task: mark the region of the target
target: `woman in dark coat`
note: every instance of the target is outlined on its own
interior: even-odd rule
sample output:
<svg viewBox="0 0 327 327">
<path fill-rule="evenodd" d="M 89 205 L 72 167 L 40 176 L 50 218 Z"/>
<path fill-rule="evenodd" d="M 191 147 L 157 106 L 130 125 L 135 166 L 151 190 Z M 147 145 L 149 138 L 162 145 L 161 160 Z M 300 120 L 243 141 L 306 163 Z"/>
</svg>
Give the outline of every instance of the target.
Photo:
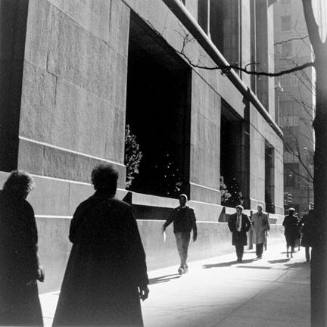
<svg viewBox="0 0 327 327">
<path fill-rule="evenodd" d="M 14 171 L 10 175 L 4 185 L 3 189 L 0 193 L 0 304 L 0 325 L 11 326 L 43 326 L 41 308 L 38 293 L 37 280 L 43 281 L 44 277 L 41 267 L 39 267 L 37 252 L 37 245 L 38 237 L 33 209 L 29 203 L 25 200 L 31 189 L 32 184 L 32 180 L 30 176 L 24 172 Z"/>
<path fill-rule="evenodd" d="M 291 247 L 291 255 L 290 253 L 291 258 L 293 257 L 294 249 L 297 239 L 299 239 L 299 234 L 300 236 L 299 229 L 299 220 L 297 216 L 295 216 L 295 211 L 294 207 L 289 209 L 289 214 L 284 218 L 283 225 L 285 229 L 285 232 L 284 232 L 286 240 L 287 257 L 289 257 L 289 247 Z"/>
<path fill-rule="evenodd" d="M 71 222 L 69 238 L 73 245 L 62 286 L 53 326 L 94 326 L 98 325 L 113 326 L 143 326 L 140 298 L 144 300 L 148 295 L 148 281 L 145 255 L 135 219 L 132 213 L 131 206 L 114 198 L 116 192 L 118 173 L 109 165 L 101 165 L 92 171 L 92 181 L 96 190 L 95 194 L 79 205 Z"/>
</svg>

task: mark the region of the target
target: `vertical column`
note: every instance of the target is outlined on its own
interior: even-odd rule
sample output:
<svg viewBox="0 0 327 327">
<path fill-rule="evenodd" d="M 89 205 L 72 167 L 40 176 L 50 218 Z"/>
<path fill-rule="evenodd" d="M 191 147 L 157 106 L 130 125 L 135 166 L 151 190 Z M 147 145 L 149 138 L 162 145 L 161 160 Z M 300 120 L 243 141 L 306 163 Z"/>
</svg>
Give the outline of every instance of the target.
<svg viewBox="0 0 327 327">
<path fill-rule="evenodd" d="M 268 0 L 255 0 L 256 22 L 256 69 L 259 71 L 268 71 L 269 66 L 268 63 Z M 268 81 L 268 77 L 264 76 L 257 76 L 257 95 L 259 99 L 269 111 L 269 100 Z"/>
<path fill-rule="evenodd" d="M 12 1 L 1 1 L 0 10 L 0 33 L 1 43 L 0 66 L 0 145 L 0 170 L 5 171 L 9 171 L 17 168 L 18 144 L 18 134 L 21 102 L 24 52 L 25 48 L 26 25 L 28 5 L 28 1 L 10 0 Z"/>
</svg>

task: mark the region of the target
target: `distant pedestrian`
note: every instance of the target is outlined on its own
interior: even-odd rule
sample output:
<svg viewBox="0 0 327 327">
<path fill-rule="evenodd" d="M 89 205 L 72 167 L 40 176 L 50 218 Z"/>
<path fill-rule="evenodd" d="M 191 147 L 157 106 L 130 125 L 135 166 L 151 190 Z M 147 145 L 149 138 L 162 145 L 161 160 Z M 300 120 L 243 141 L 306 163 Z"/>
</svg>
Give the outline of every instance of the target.
<svg viewBox="0 0 327 327">
<path fill-rule="evenodd" d="M 270 229 L 270 227 L 268 219 L 268 214 L 263 213 L 262 209 L 263 209 L 261 205 L 257 205 L 257 212 L 252 215 L 253 233 L 254 242 L 256 245 L 256 254 L 258 259 L 262 258 L 264 244 L 266 239 L 267 234 Z"/>
<path fill-rule="evenodd" d="M 162 229 L 163 233 L 167 227 L 173 222 L 174 233 L 175 235 L 177 247 L 180 258 L 180 266 L 178 270 L 178 274 L 182 274 L 188 271 L 187 259 L 188 255 L 188 249 L 191 235 L 191 231 L 193 231 L 193 241 L 195 242 L 197 238 L 197 228 L 195 215 L 194 210 L 186 205 L 188 199 L 186 194 L 180 194 L 179 199 L 180 205 L 174 209 L 171 215 L 163 225 Z"/>
<path fill-rule="evenodd" d="M 243 209 L 242 205 L 238 205 L 237 207 L 236 205 L 236 213 L 230 216 L 228 222 L 228 224 L 229 228 L 232 233 L 232 244 L 235 246 L 237 258 L 237 262 L 241 263 L 243 258 L 244 248 L 245 245 L 247 245 L 247 234 L 246 234 L 249 230 L 251 226 L 251 223 L 247 215 L 246 215 L 242 213 Z"/>
<path fill-rule="evenodd" d="M 314 221 L 314 210 L 310 209 L 308 213 L 309 214 L 304 215 L 303 218 L 301 222 L 302 226 L 302 230 L 301 231 L 302 233 L 301 246 L 305 247 L 306 262 L 310 262 L 311 258 L 310 251 L 310 249 L 312 246 L 314 235 L 313 227 Z"/>
<path fill-rule="evenodd" d="M 39 261 L 37 253 L 38 236 L 33 208 L 26 200 L 27 197 L 32 188 L 33 180 L 27 173 L 20 171 L 12 171 L 0 192 L 0 325 L 5 326 L 43 326 L 43 322 L 41 308 L 38 293 L 37 280 L 44 281 L 44 274 L 42 269 L 39 265 Z"/>
<path fill-rule="evenodd" d="M 295 209 L 293 208 L 289 208 L 289 213 L 285 218 L 283 222 L 283 225 L 285 229 L 286 247 L 287 258 L 288 256 L 289 258 L 289 248 L 291 248 L 291 251 L 290 256 L 292 259 L 294 251 L 294 250 L 296 243 L 296 242 L 299 238 L 299 222 L 298 218 L 295 214 Z"/>
<path fill-rule="evenodd" d="M 118 175 L 111 165 L 101 165 L 92 170 L 92 182 L 96 192 L 89 198 L 78 206 L 74 214 L 70 227 L 69 238 L 73 245 L 62 286 L 58 304 L 53 324 L 55 326 L 143 326 L 143 322 L 140 303 L 140 297 L 143 301 L 148 295 L 148 278 L 144 251 L 137 225 L 130 205 L 114 198 L 116 192 Z"/>
</svg>

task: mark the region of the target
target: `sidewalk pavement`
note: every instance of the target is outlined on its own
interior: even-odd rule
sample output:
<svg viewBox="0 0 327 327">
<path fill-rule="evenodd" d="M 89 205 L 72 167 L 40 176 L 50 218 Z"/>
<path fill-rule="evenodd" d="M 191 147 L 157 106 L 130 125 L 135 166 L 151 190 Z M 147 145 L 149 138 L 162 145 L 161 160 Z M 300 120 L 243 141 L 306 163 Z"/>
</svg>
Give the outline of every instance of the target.
<svg viewBox="0 0 327 327">
<path fill-rule="evenodd" d="M 149 298 L 142 304 L 142 308 L 145 327 L 266 327 L 303 327 L 310 326 L 310 264 L 305 262 L 304 248 L 295 254 L 293 259 L 287 259 L 284 251 L 285 243 L 278 243 L 268 247 L 262 260 L 255 260 L 255 251 L 246 251 L 242 263 L 235 263 L 235 253 L 189 263 L 190 269 L 187 274 L 180 276 L 176 273 L 178 266 L 161 269 L 149 272 L 150 282 L 150 291 Z M 45 325 L 50 327 L 59 293 L 59 291 L 40 295 L 44 317 Z"/>
</svg>

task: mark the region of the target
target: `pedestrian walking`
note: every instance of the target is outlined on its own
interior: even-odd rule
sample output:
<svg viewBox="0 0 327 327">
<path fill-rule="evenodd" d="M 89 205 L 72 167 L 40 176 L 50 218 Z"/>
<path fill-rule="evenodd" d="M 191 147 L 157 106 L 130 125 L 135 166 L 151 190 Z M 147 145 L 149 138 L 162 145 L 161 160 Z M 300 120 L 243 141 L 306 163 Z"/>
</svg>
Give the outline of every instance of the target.
<svg viewBox="0 0 327 327">
<path fill-rule="evenodd" d="M 270 228 L 268 217 L 268 214 L 263 213 L 263 209 L 261 205 L 257 205 L 257 212 L 252 215 L 253 233 L 253 240 L 256 245 L 256 254 L 258 259 L 262 258 L 264 244 L 266 239 L 266 236 Z"/>
<path fill-rule="evenodd" d="M 166 229 L 172 222 L 176 241 L 177 247 L 180 258 L 180 266 L 177 273 L 181 274 L 186 273 L 188 269 L 187 261 L 189 244 L 190 243 L 191 231 L 193 231 L 193 241 L 195 242 L 197 239 L 197 228 L 195 215 L 194 210 L 186 205 L 188 198 L 186 194 L 180 194 L 179 199 L 180 205 L 176 208 L 173 211 L 169 218 L 167 219 L 162 228 L 163 233 Z"/>
<path fill-rule="evenodd" d="M 308 213 L 308 214 L 304 215 L 301 222 L 302 226 L 302 230 L 301 231 L 302 233 L 301 246 L 305 248 L 305 253 L 307 263 L 308 262 L 310 262 L 311 258 L 311 251 L 310 249 L 312 246 L 314 235 L 313 227 L 314 221 L 314 212 L 311 208 Z"/>
<path fill-rule="evenodd" d="M 92 170 L 92 182 L 96 192 L 77 207 L 70 225 L 69 238 L 73 245 L 64 278 L 54 319 L 53 326 L 95 326 L 99 325 L 106 326 L 143 326 L 143 322 L 140 303 L 140 298 L 144 301 L 148 296 L 148 278 L 144 251 L 137 225 L 130 205 L 115 198 L 118 174 L 111 165 L 101 165 Z"/>
<path fill-rule="evenodd" d="M 0 326 L 43 326 L 43 322 L 41 309 L 38 292 L 37 280 L 44 281 L 44 275 L 43 270 L 39 263 L 37 252 L 38 235 L 33 208 L 26 199 L 32 188 L 33 182 L 32 178 L 26 173 L 22 171 L 12 171 L 0 192 Z"/>
<path fill-rule="evenodd" d="M 289 257 L 289 249 L 291 246 L 291 251 L 290 256 L 292 259 L 297 239 L 299 239 L 299 222 L 298 218 L 295 214 L 295 209 L 293 208 L 289 208 L 288 212 L 289 212 L 287 216 L 284 218 L 283 225 L 285 230 L 284 235 L 285 233 L 286 243 L 286 249 L 287 257 Z"/>
<path fill-rule="evenodd" d="M 228 223 L 229 228 L 232 233 L 232 245 L 235 246 L 237 258 L 237 262 L 241 263 L 243 258 L 244 248 L 247 244 L 247 233 L 251 227 L 251 223 L 247 215 L 243 214 L 243 206 L 239 205 L 236 208 L 236 213 L 231 215 L 229 218 Z"/>
</svg>

